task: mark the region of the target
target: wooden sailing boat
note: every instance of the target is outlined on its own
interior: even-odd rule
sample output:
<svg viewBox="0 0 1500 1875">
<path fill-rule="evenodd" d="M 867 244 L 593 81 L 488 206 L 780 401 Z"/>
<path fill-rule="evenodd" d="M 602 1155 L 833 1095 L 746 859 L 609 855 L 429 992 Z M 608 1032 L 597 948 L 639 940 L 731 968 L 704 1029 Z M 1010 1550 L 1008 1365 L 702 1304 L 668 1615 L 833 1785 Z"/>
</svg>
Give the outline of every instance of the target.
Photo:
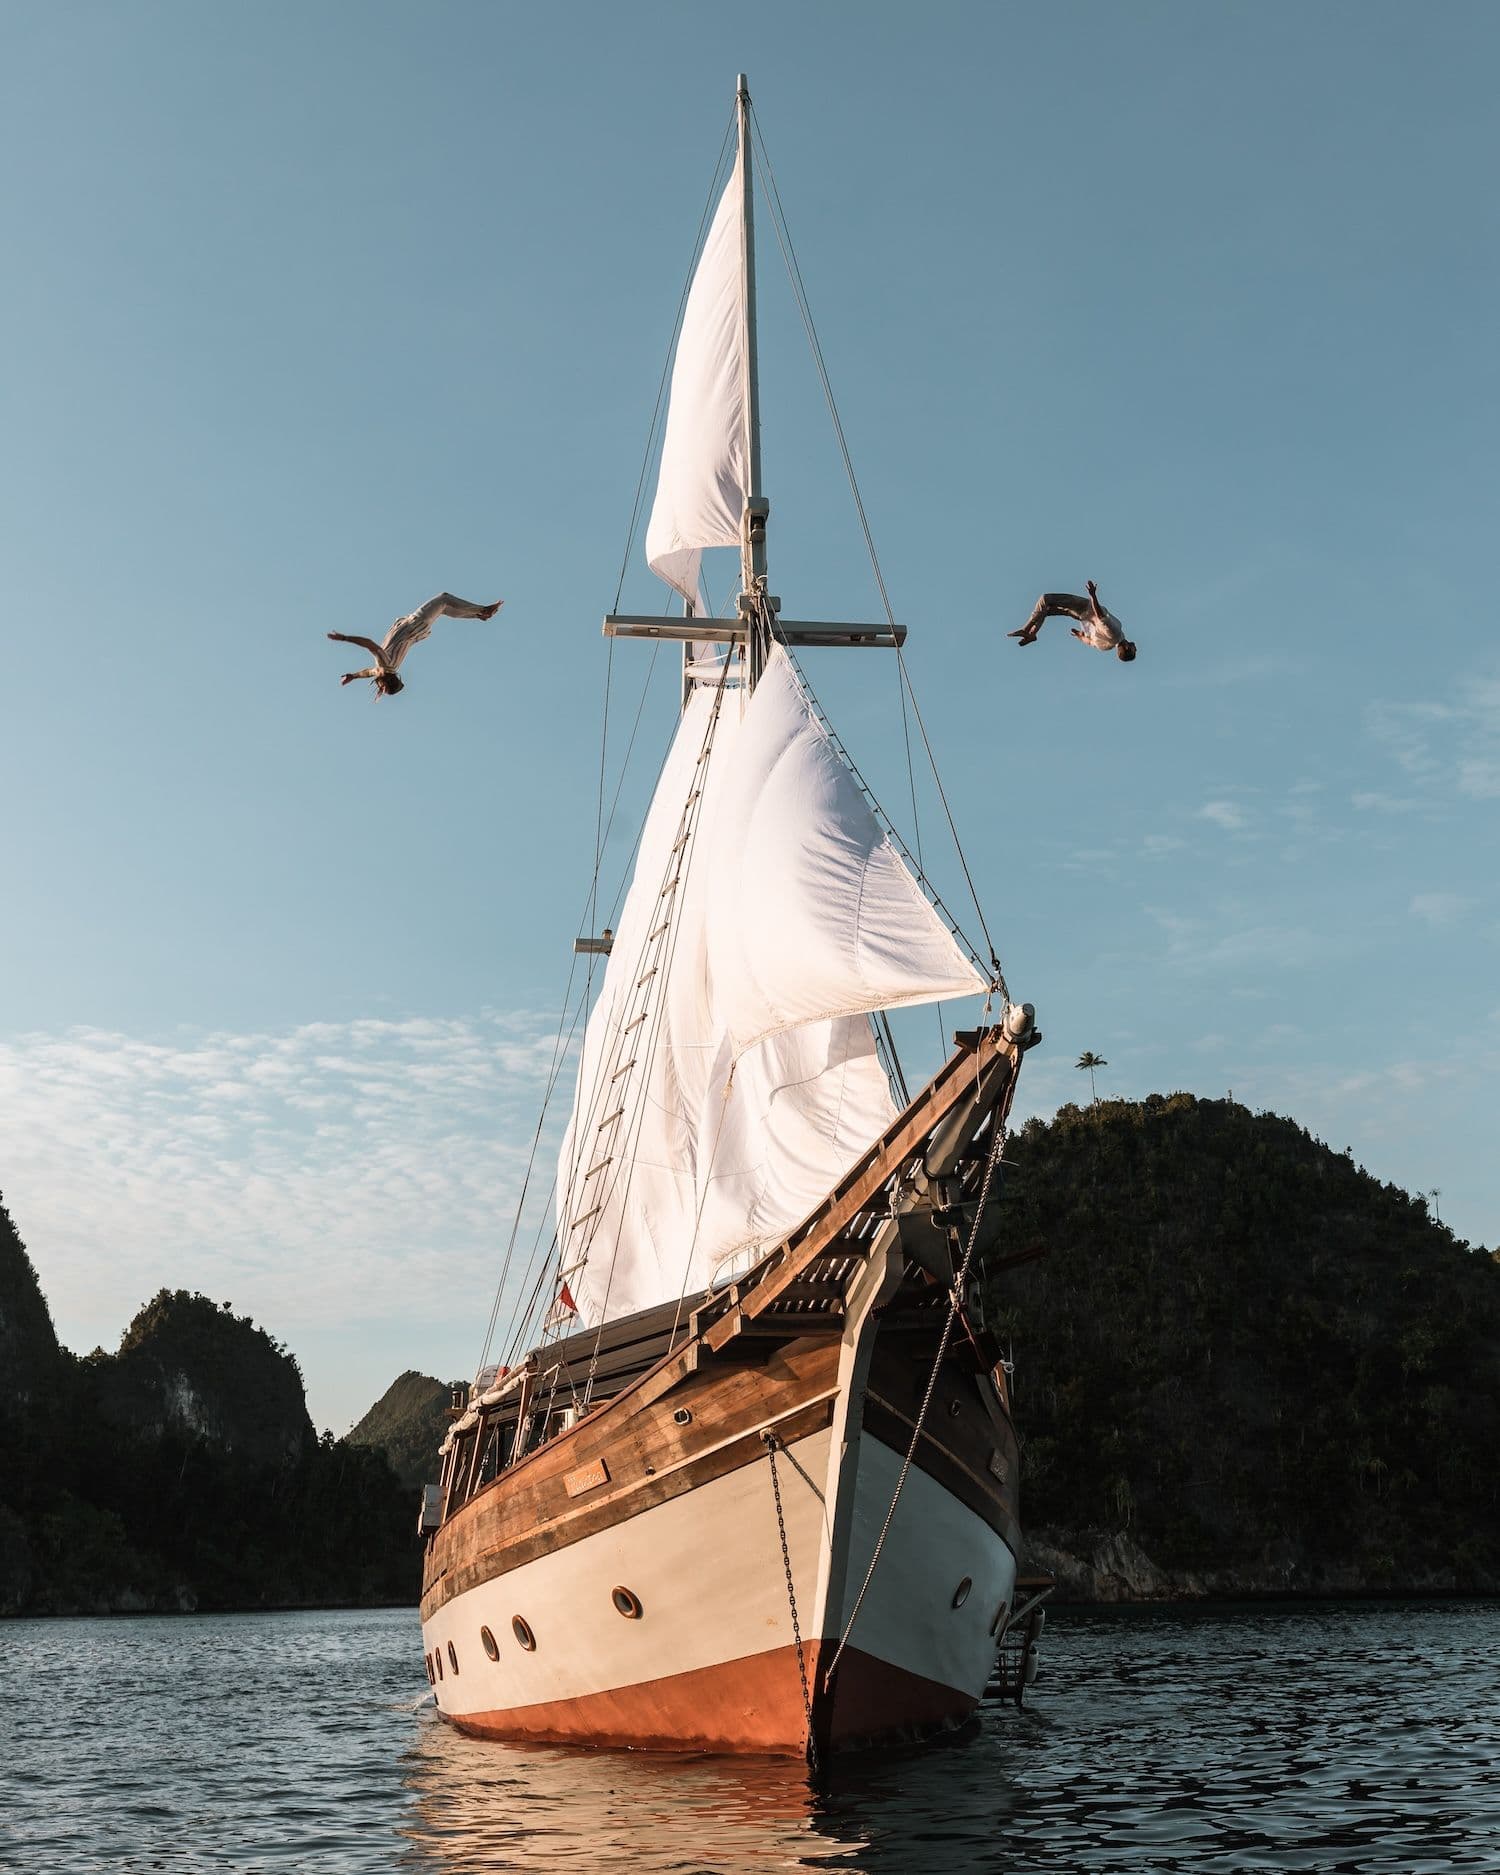
<svg viewBox="0 0 1500 1875">
<path fill-rule="evenodd" d="M 476 1735 L 684 1749 L 809 1753 L 953 1724 L 977 1705 L 1015 1605 L 1019 1548 L 1017 1454 L 1000 1351 L 981 1324 L 973 1275 L 998 1234 L 999 1155 L 1021 1055 L 1036 1038 L 1030 1011 L 970 959 L 913 877 L 805 690 L 790 653 L 804 644 L 899 646 L 902 627 L 791 623 L 768 591 L 757 415 L 750 100 L 740 79 L 736 167 L 706 238 L 683 318 L 646 557 L 688 605 L 682 620 L 610 616 L 605 633 L 684 641 L 684 709 L 650 807 L 623 911 L 589 1021 L 561 1164 L 551 1330 L 519 1365 L 476 1382 L 444 1444 L 442 1482 L 424 1496 L 423 1649 L 441 1713 Z M 1000 1019 L 963 1034 L 943 1069 L 899 1111 L 871 1029 L 876 1011 L 978 992 Z M 734 620 L 701 616 L 699 555 L 719 544 L 741 548 L 741 591 Z"/>
</svg>

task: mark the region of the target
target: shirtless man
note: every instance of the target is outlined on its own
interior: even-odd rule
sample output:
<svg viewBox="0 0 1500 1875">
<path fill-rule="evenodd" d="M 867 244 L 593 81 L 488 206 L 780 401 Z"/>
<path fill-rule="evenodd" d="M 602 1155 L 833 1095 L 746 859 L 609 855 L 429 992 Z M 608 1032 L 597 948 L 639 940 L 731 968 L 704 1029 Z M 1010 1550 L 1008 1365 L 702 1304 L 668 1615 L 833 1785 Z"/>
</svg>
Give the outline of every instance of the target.
<svg viewBox="0 0 1500 1875">
<path fill-rule="evenodd" d="M 413 612 L 395 620 L 382 645 L 369 638 L 335 632 L 326 634 L 331 640 L 353 643 L 369 651 L 375 660 L 373 666 L 341 676 L 342 686 L 365 677 L 373 681 L 377 697 L 398 694 L 405 686 L 396 672 L 411 648 L 429 636 L 438 617 L 446 616 L 487 620 L 493 617 L 504 601 L 499 601 L 487 605 L 472 603 L 445 592 L 427 601 Z"/>
<path fill-rule="evenodd" d="M 1008 634 L 1025 646 L 1035 643 L 1044 622 L 1050 616 L 1067 616 L 1080 622 L 1072 628 L 1072 635 L 1083 643 L 1104 651 L 1112 650 L 1122 662 L 1132 661 L 1136 656 L 1136 645 L 1124 635 L 1120 620 L 1099 603 L 1095 581 L 1088 580 L 1086 598 L 1064 593 L 1043 593 L 1025 626 Z"/>
</svg>

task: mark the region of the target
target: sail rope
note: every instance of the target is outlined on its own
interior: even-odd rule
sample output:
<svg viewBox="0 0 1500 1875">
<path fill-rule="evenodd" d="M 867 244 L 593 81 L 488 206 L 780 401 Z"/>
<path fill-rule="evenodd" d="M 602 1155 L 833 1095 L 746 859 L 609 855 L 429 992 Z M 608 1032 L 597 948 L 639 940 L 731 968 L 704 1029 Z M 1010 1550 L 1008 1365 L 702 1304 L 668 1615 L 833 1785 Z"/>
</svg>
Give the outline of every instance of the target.
<svg viewBox="0 0 1500 1875">
<path fill-rule="evenodd" d="M 557 1167 L 553 1174 L 533 1238 L 532 1248 L 521 1278 L 520 1289 L 526 1300 L 513 1314 L 511 1320 L 511 1340 L 507 1350 L 507 1361 L 518 1357 L 527 1338 L 529 1325 L 539 1313 L 547 1275 L 552 1266 L 552 1252 L 559 1250 L 554 1218 L 546 1255 L 539 1267 L 537 1260 L 544 1230 L 550 1217 L 557 1184 Z M 605 845 L 611 830 L 650 684 L 651 671 L 661 646 L 655 643 L 638 705 L 620 776 L 605 829 Z M 644 830 L 644 819 L 637 829 L 605 922 L 614 922 L 629 882 Z M 568 1030 L 567 1043 L 569 1048 L 580 1022 L 587 1015 L 592 978 L 591 972 Z M 670 749 L 662 755 L 650 792 L 654 796 L 669 753 Z M 569 1179 L 577 1171 L 576 1146 L 575 1155 L 569 1165 Z M 546 1090 L 548 1101 L 555 1088 L 555 1077 Z M 532 1158 L 537 1150 L 537 1139 L 533 1139 Z M 538 1123 L 538 1139 L 544 1113 Z M 500 1304 L 497 1291 L 496 1308 Z"/>
<path fill-rule="evenodd" d="M 769 186 L 766 199 L 772 210 L 772 223 L 822 387 L 887 622 L 894 628 L 895 618 L 837 404 L 766 145 L 752 106 L 751 127 Z M 1001 968 L 910 679 L 901 645 L 894 647 L 903 688 L 902 712 L 905 729 L 905 692 L 909 692 L 939 795 L 989 955 L 988 967 L 969 945 L 978 967 L 991 969 L 998 986 L 1008 1003 Z M 856 776 L 889 831 L 895 829 L 856 770 Z M 922 865 L 919 832 L 917 854 L 907 856 L 930 893 Z M 907 743 L 908 776 L 913 798 L 914 833 L 916 829 L 915 793 L 909 739 Z"/>
<path fill-rule="evenodd" d="M 659 380 L 638 476 L 612 610 L 618 609 L 634 546 L 645 489 L 656 447 L 676 344 L 706 232 L 718 197 L 727 151 L 735 131 L 736 113 L 731 112 L 718 152 L 676 308 L 672 330 Z M 613 640 L 606 667 L 600 758 L 600 777 L 596 824 L 594 868 L 586 914 L 591 928 L 597 935 L 597 893 L 603 855 L 631 753 L 628 747 L 608 819 L 601 833 L 600 826 L 607 748 Z M 531 1171 L 556 1078 L 548 1083 L 506 1256 L 487 1331 L 481 1369 L 488 1358 Z M 542 1293 L 540 1273 L 516 1325 L 517 1335 L 522 1335 Z M 567 1036 L 570 1044 L 592 989 L 593 963 L 591 954 L 582 1002 Z M 649 666 L 630 739 L 632 748 L 652 673 Z M 623 894 L 634 858 L 633 848 L 611 911 L 611 920 Z M 525 1277 L 530 1278 L 541 1231 L 540 1225 Z M 559 1268 L 566 1253 L 566 1246 L 558 1244 Z M 660 645 L 653 646 L 652 668 Z M 567 995 L 561 1020 L 566 1020 Z M 569 994 L 574 977 L 570 970 Z"/>
<path fill-rule="evenodd" d="M 593 970 L 591 957 L 583 990 L 569 1025 L 568 1018 L 579 953 L 573 952 L 541 1106 L 495 1292 L 478 1367 L 481 1372 L 488 1362 L 542 1134 L 555 1089 L 589 996 Z M 595 863 L 582 914 L 592 927 L 603 849 L 612 830 L 647 700 L 659 645 L 653 645 L 602 836 L 596 829 Z M 625 888 L 622 881 L 611 909 L 611 918 Z M 627 879 L 634 854 L 634 846 L 624 872 Z"/>
<path fill-rule="evenodd" d="M 718 681 L 681 821 L 678 844 L 666 859 L 667 870 L 676 865 L 678 883 L 684 887 L 692 869 L 702 823 L 701 801 L 731 667 L 727 659 Z M 622 1151 L 626 1169 L 624 1184 L 620 1188 L 618 1172 L 610 1181 L 607 1198 L 601 1196 L 599 1209 L 613 1201 L 617 1186 L 621 1209 L 628 1201 L 636 1167 L 634 1147 L 644 1121 L 645 1104 L 642 1100 L 631 1117 L 633 1132 Z M 599 1320 L 584 1391 L 585 1400 L 589 1400 L 599 1358 L 621 1241 L 617 1233 L 599 1307 Z M 669 978 L 681 929 L 682 891 L 674 891 L 666 942 L 658 971 L 652 973 L 653 983 L 658 973 L 664 983 Z M 658 1045 L 665 1016 L 665 997 L 657 994 L 643 1051 L 645 1066 L 648 1070 Z M 589 1256 L 598 1227 L 595 1223 L 581 1247 L 585 1260 Z M 623 1030 L 618 1026 L 610 1046 L 617 1051 L 623 1041 Z M 602 1069 L 596 1085 L 601 1093 L 605 1084 Z M 564 1243 L 560 1253 L 565 1258 L 571 1255 L 571 1248 Z"/>
<path fill-rule="evenodd" d="M 992 1120 L 991 1137 L 974 1218 L 963 1259 L 952 1284 L 947 1313 L 936 1354 L 910 1440 L 874 1550 L 853 1607 L 823 1680 L 825 1689 L 831 1684 L 833 1675 L 846 1648 L 884 1550 L 902 1492 L 916 1454 L 962 1302 L 984 1215 L 993 1174 L 1001 1159 L 1007 1129 L 997 1108 Z M 999 1072 L 1007 1071 L 1002 1061 Z"/>
</svg>

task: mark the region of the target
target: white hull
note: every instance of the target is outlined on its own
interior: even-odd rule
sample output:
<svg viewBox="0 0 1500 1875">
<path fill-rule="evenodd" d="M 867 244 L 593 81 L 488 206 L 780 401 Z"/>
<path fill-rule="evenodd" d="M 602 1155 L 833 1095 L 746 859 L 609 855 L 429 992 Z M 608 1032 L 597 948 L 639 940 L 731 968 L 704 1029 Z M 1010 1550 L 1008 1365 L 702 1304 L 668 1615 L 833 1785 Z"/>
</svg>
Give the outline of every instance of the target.
<svg viewBox="0 0 1500 1875">
<path fill-rule="evenodd" d="M 463 1728 L 492 1736 L 585 1737 L 594 1742 L 803 1751 L 808 1733 L 769 1461 L 762 1459 L 453 1597 L 423 1625 L 424 1650 L 444 1668 L 434 1687 L 439 1709 Z M 961 1719 L 978 1702 L 994 1662 L 996 1615 L 1013 1600 L 1016 1558 L 987 1523 L 924 1472 L 911 1468 L 838 1678 L 848 1686 L 829 1729 L 836 1740 L 878 1736 Z M 846 1454 L 824 1430 L 778 1453 L 776 1461 L 809 1691 L 832 1659 L 890 1504 L 902 1457 L 867 1434 Z M 838 1544 L 826 1506 L 840 1498 L 840 1483 L 852 1487 L 853 1515 L 848 1544 Z M 639 1618 L 622 1616 L 611 1598 L 617 1587 L 639 1599 Z M 523 1647 L 512 1626 L 515 1615 L 527 1622 L 535 1648 Z M 487 1627 L 499 1653 L 491 1661 L 481 1635 Z M 971 1584 L 957 1608 L 954 1596 L 966 1577 Z"/>
</svg>

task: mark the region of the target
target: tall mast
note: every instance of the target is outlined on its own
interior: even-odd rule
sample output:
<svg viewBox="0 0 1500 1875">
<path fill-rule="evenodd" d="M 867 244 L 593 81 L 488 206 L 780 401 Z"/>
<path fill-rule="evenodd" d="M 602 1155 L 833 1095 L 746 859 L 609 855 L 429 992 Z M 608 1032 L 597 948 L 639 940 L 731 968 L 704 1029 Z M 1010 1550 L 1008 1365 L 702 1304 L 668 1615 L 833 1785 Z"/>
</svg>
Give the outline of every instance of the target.
<svg viewBox="0 0 1500 1875">
<path fill-rule="evenodd" d="M 765 536 L 769 506 L 761 487 L 757 357 L 752 150 L 747 76 L 742 73 L 737 78 L 738 159 L 741 182 L 742 232 L 742 262 L 745 380 L 744 394 L 745 444 L 748 483 L 741 538 L 742 584 L 738 610 L 747 628 L 745 652 L 748 682 L 752 689 L 759 678 L 769 646 L 770 633 Z"/>
<path fill-rule="evenodd" d="M 752 138 L 747 77 L 738 75 L 736 97 L 737 150 L 741 216 L 741 289 L 744 452 L 746 488 L 740 529 L 741 581 L 735 620 L 696 617 L 693 600 L 686 599 L 686 616 L 679 620 L 640 614 L 608 614 L 602 626 L 606 635 L 682 643 L 684 647 L 683 706 L 691 697 L 691 650 L 696 642 L 727 643 L 731 656 L 741 655 L 744 682 L 751 687 L 760 679 L 773 639 L 789 647 L 820 646 L 895 648 L 905 642 L 906 626 L 889 622 L 854 624 L 782 618 L 779 600 L 768 594 L 766 532 L 770 504 L 761 486 L 757 351 Z M 717 524 L 706 545 L 727 544 Z M 727 529 L 729 516 L 715 517 Z M 668 573 L 661 574 L 668 584 L 676 583 Z"/>
</svg>

